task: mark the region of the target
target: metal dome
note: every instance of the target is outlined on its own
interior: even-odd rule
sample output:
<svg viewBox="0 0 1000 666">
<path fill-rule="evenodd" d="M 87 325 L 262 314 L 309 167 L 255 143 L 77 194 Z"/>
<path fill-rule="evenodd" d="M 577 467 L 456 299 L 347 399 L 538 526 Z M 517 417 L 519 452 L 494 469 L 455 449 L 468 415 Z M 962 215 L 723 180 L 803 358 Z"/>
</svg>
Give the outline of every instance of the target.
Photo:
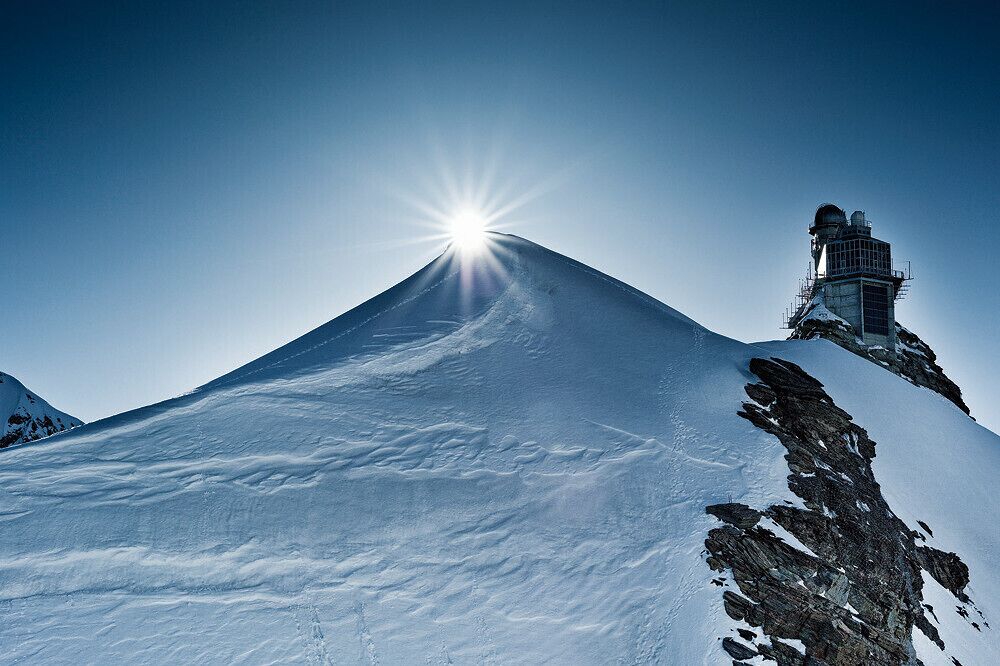
<svg viewBox="0 0 1000 666">
<path fill-rule="evenodd" d="M 841 225 L 847 224 L 847 217 L 845 211 L 833 204 L 828 203 L 819 207 L 816 212 L 813 227 Z"/>
</svg>

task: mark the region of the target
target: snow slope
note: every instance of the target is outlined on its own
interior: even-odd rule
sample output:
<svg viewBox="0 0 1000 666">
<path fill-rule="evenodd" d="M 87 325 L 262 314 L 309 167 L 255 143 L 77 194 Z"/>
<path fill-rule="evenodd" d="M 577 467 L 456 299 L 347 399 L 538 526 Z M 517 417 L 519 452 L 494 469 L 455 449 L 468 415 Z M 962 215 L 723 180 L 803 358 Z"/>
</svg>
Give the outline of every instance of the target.
<svg viewBox="0 0 1000 666">
<path fill-rule="evenodd" d="M 827 343 L 747 345 L 713 334 L 670 308 L 586 266 L 514 237 L 492 235 L 489 257 L 447 252 L 408 280 L 301 338 L 189 394 L 0 453 L 0 661 L 40 663 L 120 662 L 355 663 L 731 663 L 718 640 L 735 632 L 703 556 L 705 534 L 717 522 L 703 511 L 708 504 L 737 500 L 755 506 L 795 499 L 786 486 L 785 448 L 738 415 L 751 357 L 788 351 L 813 364 L 836 400 L 857 376 L 873 383 L 898 408 L 937 419 L 948 429 L 948 447 L 921 446 L 922 461 L 906 455 L 911 443 L 872 428 L 882 462 L 897 454 L 929 475 L 960 446 L 981 453 L 1000 442 L 941 398 L 874 367 Z M 996 517 L 986 485 L 926 499 L 880 465 L 877 473 L 893 475 L 891 503 L 913 503 L 913 516 L 930 522 L 938 540 L 969 556 L 976 602 L 993 615 L 997 576 L 986 564 L 999 538 L 962 526 L 969 502 L 982 502 L 974 519 Z M 887 415 L 868 404 L 854 414 L 861 425 Z M 975 472 L 977 462 L 952 463 L 955 474 Z M 988 452 L 979 469 L 998 470 L 996 456 Z"/>
<path fill-rule="evenodd" d="M 16 444 L 39 439 L 81 424 L 80 420 L 54 408 L 47 402 L 28 390 L 23 384 L 11 375 L 0 372 L 0 448 Z"/>
</svg>

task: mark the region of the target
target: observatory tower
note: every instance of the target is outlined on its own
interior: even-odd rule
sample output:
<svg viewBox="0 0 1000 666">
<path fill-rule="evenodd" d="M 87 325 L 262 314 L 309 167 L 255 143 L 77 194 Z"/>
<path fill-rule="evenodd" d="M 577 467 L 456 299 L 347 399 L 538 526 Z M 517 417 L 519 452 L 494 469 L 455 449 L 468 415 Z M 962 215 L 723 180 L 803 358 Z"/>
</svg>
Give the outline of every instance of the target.
<svg viewBox="0 0 1000 666">
<path fill-rule="evenodd" d="M 818 208 L 810 228 L 812 265 L 786 326 L 793 329 L 804 319 L 813 314 L 819 305 L 849 323 L 863 344 L 895 350 L 896 341 L 894 304 L 905 292 L 904 283 L 911 277 L 901 271 L 893 270 L 890 243 L 872 237 L 871 226 L 863 211 L 856 211 L 848 218 L 843 210 L 832 204 L 824 204 Z"/>
</svg>

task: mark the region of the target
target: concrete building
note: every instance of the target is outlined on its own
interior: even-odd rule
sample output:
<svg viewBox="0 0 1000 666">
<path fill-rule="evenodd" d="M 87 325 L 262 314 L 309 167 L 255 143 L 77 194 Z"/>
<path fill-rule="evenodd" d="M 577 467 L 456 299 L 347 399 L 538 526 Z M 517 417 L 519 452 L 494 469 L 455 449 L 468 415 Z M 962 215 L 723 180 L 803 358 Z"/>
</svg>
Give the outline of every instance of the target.
<svg viewBox="0 0 1000 666">
<path fill-rule="evenodd" d="M 856 211 L 848 218 L 843 210 L 832 204 L 823 204 L 817 211 L 809 232 L 811 236 L 812 269 L 799 296 L 798 304 L 787 325 L 792 329 L 820 303 L 835 315 L 847 321 L 864 344 L 894 350 L 896 344 L 894 303 L 904 292 L 904 283 L 910 277 L 900 271 L 893 270 L 890 243 L 872 237 L 871 224 L 862 211 Z"/>
</svg>

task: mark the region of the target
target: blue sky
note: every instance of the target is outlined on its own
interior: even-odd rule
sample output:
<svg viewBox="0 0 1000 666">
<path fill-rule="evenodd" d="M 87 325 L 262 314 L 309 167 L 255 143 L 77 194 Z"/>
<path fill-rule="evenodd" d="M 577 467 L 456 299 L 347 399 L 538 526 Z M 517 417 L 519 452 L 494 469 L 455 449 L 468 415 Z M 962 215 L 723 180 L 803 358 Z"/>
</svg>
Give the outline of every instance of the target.
<svg viewBox="0 0 1000 666">
<path fill-rule="evenodd" d="M 746 341 L 780 338 L 779 320 L 808 261 L 808 222 L 820 202 L 867 210 L 877 236 L 892 242 L 896 261 L 910 259 L 917 278 L 896 316 L 930 343 L 982 422 L 999 429 L 1000 306 L 992 255 L 1000 240 L 998 167 L 996 10 L 988 6 L 936 7 L 926 4 L 705 3 L 641 7 L 589 4 L 184 3 L 23 3 L 8 4 L 0 34 L 0 246 L 5 303 L 0 339 L 0 366 L 66 411 L 90 420 L 176 395 L 269 351 L 403 279 L 441 251 L 441 240 L 428 240 L 421 205 L 445 208 L 450 182 L 475 187 L 512 207 L 500 222 L 507 229 L 621 278 L 721 333 Z"/>
</svg>

